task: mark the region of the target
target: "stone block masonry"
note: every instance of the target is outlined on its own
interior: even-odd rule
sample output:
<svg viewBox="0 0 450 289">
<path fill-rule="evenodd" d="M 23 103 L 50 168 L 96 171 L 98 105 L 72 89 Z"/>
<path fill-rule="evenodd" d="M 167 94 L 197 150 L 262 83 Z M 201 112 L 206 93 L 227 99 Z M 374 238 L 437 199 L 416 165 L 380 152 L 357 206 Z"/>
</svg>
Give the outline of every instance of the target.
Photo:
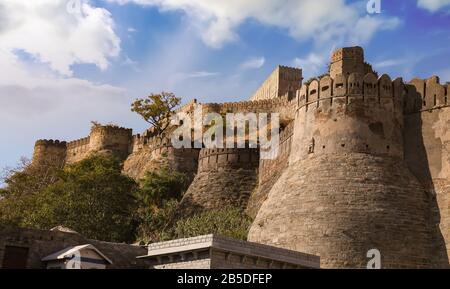
<svg viewBox="0 0 450 289">
<path fill-rule="evenodd" d="M 337 49 L 331 56 L 330 69 L 327 74 L 302 85 L 302 70 L 281 66 L 276 69 L 248 101 L 202 104 L 203 113 L 279 113 L 281 122 L 279 154 L 275 160 L 260 160 L 261 149 L 174 149 L 168 139 L 146 134 L 132 136 L 131 129 L 99 127 L 92 130 L 89 137 L 69 143 L 43 140 L 36 143 L 33 163 L 45 162 L 74 163 L 93 153 L 110 153 L 124 159 L 124 172 L 136 179 L 142 178 L 146 171 L 169 167 L 188 174 L 192 182 L 181 203 L 178 212 L 187 216 L 203 210 L 213 210 L 229 205 L 244 208 L 254 219 L 248 240 L 321 256 L 322 267 L 363 268 L 367 263 L 366 252 L 371 249 L 379 249 L 382 255 L 382 268 L 448 268 L 450 251 L 450 114 L 449 83 L 442 84 L 437 76 L 404 82 L 402 78 L 393 79 L 387 74 L 378 75 L 364 59 L 364 50 L 360 46 Z M 247 263 L 232 254 L 228 257 L 221 251 L 181 262 L 161 262 L 162 266 L 186 266 L 213 267 L 215 260 L 239 260 L 237 267 Z M 190 114 L 199 103 L 194 100 L 178 110 Z"/>
<path fill-rule="evenodd" d="M 319 257 L 289 250 L 234 239 L 215 235 L 207 235 L 190 238 L 180 239 L 170 241 L 151 244 L 148 247 L 148 254 L 144 256 L 138 257 L 148 261 L 154 269 L 277 269 L 288 268 L 292 269 L 299 268 L 319 268 Z"/>
</svg>

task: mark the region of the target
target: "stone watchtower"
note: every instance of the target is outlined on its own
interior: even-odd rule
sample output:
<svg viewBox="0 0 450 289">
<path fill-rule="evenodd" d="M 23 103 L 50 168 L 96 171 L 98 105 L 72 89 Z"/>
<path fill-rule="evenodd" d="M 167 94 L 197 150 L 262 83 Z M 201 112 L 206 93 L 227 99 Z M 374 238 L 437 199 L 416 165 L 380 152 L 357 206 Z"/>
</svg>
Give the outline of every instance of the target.
<svg viewBox="0 0 450 289">
<path fill-rule="evenodd" d="M 429 221 L 429 199 L 422 186 L 405 164 L 403 141 L 403 108 L 404 86 L 401 78 L 393 81 L 386 75 L 378 77 L 372 72 L 364 74 L 369 66 L 365 64 L 362 47 L 338 49 L 332 56 L 330 75 L 302 86 L 299 92 L 289 165 L 273 187 L 258 213 L 249 233 L 249 241 L 269 244 L 321 256 L 321 268 L 366 268 L 368 260 L 367 251 L 377 249 L 381 254 L 383 268 L 419 268 L 432 266 L 431 231 Z"/>
<path fill-rule="evenodd" d="M 64 164 L 66 156 L 67 146 L 66 142 L 61 142 L 57 140 L 38 140 L 35 144 L 32 161 L 32 165 L 54 165 L 61 166 Z"/>
<path fill-rule="evenodd" d="M 364 59 L 364 53 L 363 48 L 359 47 L 352 47 L 348 48 L 343 48 L 336 50 L 333 54 L 331 59 L 330 70 L 330 75 L 334 80 L 336 76 L 341 74 L 344 75 L 348 75 L 351 73 L 355 73 L 364 74 L 365 70 Z"/>
<path fill-rule="evenodd" d="M 115 156 L 124 159 L 129 155 L 132 138 L 132 129 L 128 129 L 120 127 L 112 126 L 102 126 L 98 125 L 92 127 L 90 136 L 89 149 L 90 152 L 100 152 L 110 153 Z"/>
</svg>

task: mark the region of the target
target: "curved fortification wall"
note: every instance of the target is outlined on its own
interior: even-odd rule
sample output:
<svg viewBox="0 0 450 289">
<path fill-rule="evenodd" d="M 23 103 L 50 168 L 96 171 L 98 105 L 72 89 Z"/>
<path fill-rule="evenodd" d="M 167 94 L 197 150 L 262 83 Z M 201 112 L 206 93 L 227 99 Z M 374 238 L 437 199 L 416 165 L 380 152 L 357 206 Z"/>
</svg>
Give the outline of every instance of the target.
<svg viewBox="0 0 450 289">
<path fill-rule="evenodd" d="M 228 206 L 240 207 L 245 210 L 251 193 L 257 184 L 257 178 L 259 159 L 259 154 L 257 149 L 202 149 L 200 152 L 198 166 L 198 172 L 188 190 L 185 194 L 180 204 L 179 211 L 179 215 L 188 216 L 206 209 L 219 209 Z"/>
<path fill-rule="evenodd" d="M 135 179 L 140 179 L 144 177 L 146 172 L 159 170 L 163 167 L 180 172 L 185 173 L 191 181 L 197 171 L 199 149 L 190 148 L 175 149 L 171 144 L 170 139 L 149 138 L 138 135 L 133 137 L 132 146 L 132 153 L 125 161 L 123 170 L 126 174 Z"/>
<path fill-rule="evenodd" d="M 406 88 L 407 92 L 407 97 L 405 101 L 405 142 L 410 145 L 405 147 L 405 158 L 410 169 L 427 190 L 432 197 L 430 204 L 430 210 L 432 215 L 431 226 L 435 230 L 433 244 L 435 252 L 435 263 L 445 267 L 449 267 L 450 245 L 450 133 L 448 129 L 450 122 L 450 101 L 449 97 L 450 85 L 440 85 L 438 77 L 432 77 L 426 80 L 418 79 L 412 80 Z"/>
<path fill-rule="evenodd" d="M 35 144 L 32 161 L 32 164 L 37 165 L 52 165 L 54 164 L 60 166 L 64 165 L 66 154 L 67 146 L 67 142 L 61 142 L 57 140 L 38 140 Z"/>
<path fill-rule="evenodd" d="M 431 266 L 430 230 L 428 209 L 429 199 L 422 186 L 409 171 L 403 160 L 403 85 L 400 79 L 392 82 L 386 74 L 378 78 L 373 74 L 338 74 L 333 78 L 327 76 L 302 87 L 298 99 L 298 107 L 294 128 L 289 166 L 275 184 L 258 213 L 249 233 L 249 241 L 264 243 L 313 254 L 320 255 L 322 268 L 340 267 L 365 268 L 368 261 L 366 254 L 371 248 L 381 251 L 383 268 L 396 268 L 409 267 L 418 268 Z"/>
<path fill-rule="evenodd" d="M 291 150 L 293 131 L 293 121 L 281 130 L 280 135 L 280 139 L 278 149 L 278 156 L 274 159 L 260 159 L 258 179 L 258 185 L 251 195 L 246 210 L 248 215 L 254 218 L 258 212 L 263 202 L 265 201 L 270 190 L 281 175 L 288 166 L 289 157 Z"/>
<path fill-rule="evenodd" d="M 100 152 L 112 153 L 114 155 L 124 160 L 128 155 L 130 151 L 130 146 L 132 138 L 132 130 L 124 128 L 112 126 L 94 126 L 91 130 L 90 136 L 89 147 L 89 151 L 97 153 Z"/>
</svg>

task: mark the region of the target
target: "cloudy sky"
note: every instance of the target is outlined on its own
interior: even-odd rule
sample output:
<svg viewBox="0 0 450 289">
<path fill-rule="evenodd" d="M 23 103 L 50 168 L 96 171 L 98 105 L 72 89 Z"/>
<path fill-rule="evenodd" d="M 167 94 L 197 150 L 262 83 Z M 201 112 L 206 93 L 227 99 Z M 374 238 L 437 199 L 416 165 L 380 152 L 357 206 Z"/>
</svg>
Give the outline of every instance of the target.
<svg viewBox="0 0 450 289">
<path fill-rule="evenodd" d="M 425 77 L 438 74 L 443 82 L 450 80 L 450 0 L 381 0 L 381 14 L 367 14 L 366 0 L 110 0 L 0 0 L 0 163 L 0 167 L 14 165 L 22 155 L 30 158 L 35 140 L 40 138 L 70 140 L 86 136 L 89 132 L 90 121 L 111 122 L 130 127 L 141 133 L 146 124 L 129 110 L 130 102 L 151 92 L 172 91 L 187 101 L 195 97 L 204 102 L 246 100 L 277 64 L 303 67 L 305 77 L 324 73 L 331 50 L 339 46 L 360 45 L 365 47 L 367 59 L 375 65 L 375 70 L 410 79 L 414 76 Z"/>
</svg>

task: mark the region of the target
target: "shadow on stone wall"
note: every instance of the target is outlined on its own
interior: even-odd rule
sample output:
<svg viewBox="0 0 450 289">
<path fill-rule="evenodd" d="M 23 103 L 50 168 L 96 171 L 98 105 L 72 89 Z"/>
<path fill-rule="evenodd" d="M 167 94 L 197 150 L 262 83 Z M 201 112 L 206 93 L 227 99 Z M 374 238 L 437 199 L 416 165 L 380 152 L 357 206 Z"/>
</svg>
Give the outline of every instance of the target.
<svg viewBox="0 0 450 289">
<path fill-rule="evenodd" d="M 430 162 L 428 158 L 424 140 L 422 114 L 420 113 L 405 114 L 405 119 L 404 138 L 405 142 L 404 147 L 405 160 L 409 169 L 412 173 L 419 181 L 423 186 L 429 200 L 429 214 L 430 228 L 432 231 L 432 254 L 436 259 L 432 261 L 436 268 L 449 268 L 449 258 L 447 252 L 445 240 L 439 226 L 441 222 L 441 216 L 437 199 L 437 192 L 440 188 L 437 189 L 430 170 Z M 417 93 L 412 97 L 417 98 L 417 102 L 421 104 L 421 95 Z"/>
</svg>

